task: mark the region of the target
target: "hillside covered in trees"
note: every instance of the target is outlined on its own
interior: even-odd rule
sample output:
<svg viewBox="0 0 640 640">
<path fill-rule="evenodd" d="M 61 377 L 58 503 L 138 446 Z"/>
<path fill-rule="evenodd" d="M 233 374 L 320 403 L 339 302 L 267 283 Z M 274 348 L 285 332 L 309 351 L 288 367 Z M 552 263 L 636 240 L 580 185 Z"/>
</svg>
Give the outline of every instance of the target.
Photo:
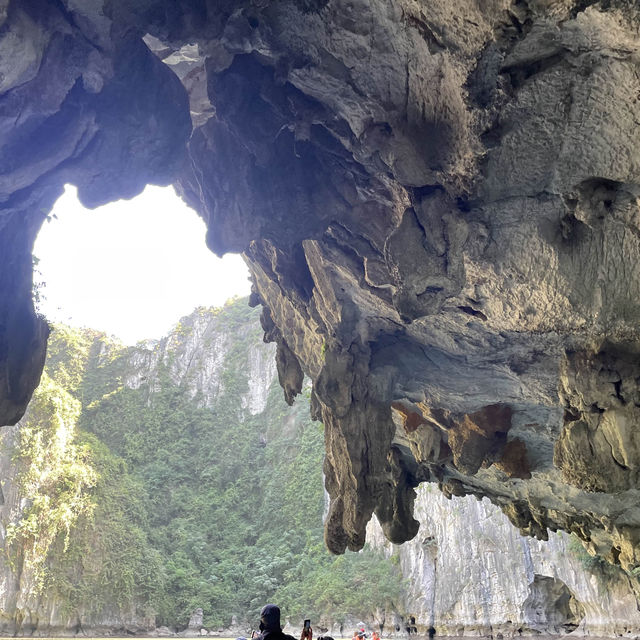
<svg viewBox="0 0 640 640">
<path fill-rule="evenodd" d="M 11 574 L 2 577 L 9 585 L 0 617 L 3 631 L 114 627 L 139 629 L 162 625 L 184 629 L 194 608 L 204 609 L 204 626 L 210 629 L 229 628 L 233 618 L 254 627 L 262 604 L 275 600 L 294 625 L 305 616 L 329 624 L 399 609 L 403 585 L 397 563 L 368 548 L 361 553 L 332 557 L 323 544 L 322 521 L 325 504 L 322 473 L 323 427 L 309 418 L 308 400 L 304 397 L 288 408 L 276 379 L 271 345 L 262 344 L 257 312 L 240 299 L 220 309 L 200 309 L 183 319 L 166 339 L 126 347 L 98 332 L 56 326 L 51 336 L 45 373 L 24 420 L 14 429 L 6 431 L 3 440 L 5 505 L 1 517 L 7 533 L 3 549 Z"/>
</svg>

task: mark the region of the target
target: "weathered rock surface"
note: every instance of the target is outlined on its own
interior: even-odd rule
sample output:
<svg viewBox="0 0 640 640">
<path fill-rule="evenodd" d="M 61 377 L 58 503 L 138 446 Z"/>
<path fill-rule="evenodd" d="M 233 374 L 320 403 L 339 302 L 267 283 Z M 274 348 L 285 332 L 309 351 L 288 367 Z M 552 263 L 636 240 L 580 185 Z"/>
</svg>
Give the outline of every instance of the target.
<svg viewBox="0 0 640 640">
<path fill-rule="evenodd" d="M 426 635 L 429 627 L 434 625 L 439 635 L 476 635 L 514 637 L 533 634 L 561 634 L 635 637 L 640 624 L 637 600 L 630 580 L 623 572 L 596 561 L 588 571 L 584 566 L 590 557 L 564 533 L 553 534 L 544 542 L 521 536 L 500 510 L 485 499 L 477 501 L 469 497 L 447 500 L 431 485 L 421 485 L 415 504 L 415 514 L 421 522 L 419 534 L 411 541 L 399 546 L 388 543 L 374 518 L 368 527 L 367 541 L 398 555 L 403 574 L 410 577 L 401 631 L 413 615 L 418 633 Z M 393 632 L 394 620 L 380 619 L 386 632 Z"/>
<path fill-rule="evenodd" d="M 38 230 L 66 181 L 79 185 L 79 197 L 88 207 L 138 194 L 148 182 L 168 184 L 182 161 L 181 148 L 189 132 L 188 102 L 180 83 L 125 24 L 114 25 L 99 2 L 85 3 L 73 1 L 62 3 L 38 1 L 0 3 L 0 253 L 2 264 L 0 279 L 0 424 L 14 423 L 22 415 L 43 368 L 48 329 L 45 321 L 35 315 L 31 298 L 31 249 Z"/>
<path fill-rule="evenodd" d="M 635 1 L 529 0 L 525 1 L 353 0 L 240 1 L 100 0 L 91 3 L 18 1 L 3 3 L 0 184 L 2 255 L 0 346 L 3 421 L 17 417 L 38 377 L 46 331 L 29 304 L 29 251 L 33 236 L 65 180 L 79 185 L 80 197 L 90 205 L 133 194 L 146 182 L 171 181 L 209 223 L 208 244 L 215 252 L 243 251 L 256 283 L 253 302 L 263 304 L 265 337 L 276 342 L 280 381 L 290 402 L 300 390 L 304 371 L 314 381 L 313 406 L 326 428 L 326 480 L 331 502 L 325 540 L 335 553 L 363 546 L 366 526 L 374 511 L 390 541 L 405 542 L 418 531 L 412 513 L 415 487 L 422 481 L 437 482 L 446 495 L 488 495 L 524 533 L 546 538 L 548 529 L 576 532 L 591 548 L 632 570 L 640 565 L 638 404 L 640 197 L 640 17 Z M 190 114 L 195 126 L 182 161 Z"/>
<path fill-rule="evenodd" d="M 212 310 L 201 307 L 188 316 L 183 317 L 171 333 L 160 340 L 143 341 L 131 349 L 123 379 L 124 386 L 136 390 L 147 383 L 154 392 L 160 388 L 159 376 L 167 374 L 172 383 L 185 388 L 195 403 L 200 406 L 213 406 L 224 386 L 225 362 L 239 341 L 245 340 L 249 343 L 247 357 L 248 393 L 240 399 L 241 406 L 253 416 L 264 411 L 270 386 L 276 375 L 274 355 L 275 349 L 266 346 L 255 339 L 256 327 L 251 324 L 238 325 L 234 334 L 224 330 L 212 315 Z"/>
</svg>

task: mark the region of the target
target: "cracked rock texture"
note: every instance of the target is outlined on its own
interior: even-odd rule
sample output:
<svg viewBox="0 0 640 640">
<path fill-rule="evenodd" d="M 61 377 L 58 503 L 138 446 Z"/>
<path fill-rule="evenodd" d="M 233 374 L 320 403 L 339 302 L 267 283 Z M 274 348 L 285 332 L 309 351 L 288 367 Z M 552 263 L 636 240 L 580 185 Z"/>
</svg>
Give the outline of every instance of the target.
<svg viewBox="0 0 640 640">
<path fill-rule="evenodd" d="M 135 194 L 147 182 L 171 182 L 208 223 L 207 243 L 214 252 L 242 251 L 254 277 L 253 304 L 262 304 L 265 339 L 276 342 L 279 379 L 290 402 L 301 389 L 304 373 L 313 380 L 312 406 L 326 429 L 326 485 L 331 499 L 325 541 L 333 552 L 361 548 L 373 512 L 391 542 L 404 542 L 419 529 L 412 515 L 415 486 L 434 481 L 446 495 L 488 496 L 522 532 L 546 539 L 548 529 L 575 532 L 588 547 L 631 571 L 640 565 L 638 404 L 640 320 L 640 12 L 633 0 L 281 0 L 99 0 L 5 1 L 0 2 L 0 234 L 2 269 L 0 279 L 0 423 L 18 418 L 41 369 L 47 327 L 34 315 L 29 297 L 32 238 L 65 181 L 79 185 L 80 198 L 89 205 Z"/>
</svg>

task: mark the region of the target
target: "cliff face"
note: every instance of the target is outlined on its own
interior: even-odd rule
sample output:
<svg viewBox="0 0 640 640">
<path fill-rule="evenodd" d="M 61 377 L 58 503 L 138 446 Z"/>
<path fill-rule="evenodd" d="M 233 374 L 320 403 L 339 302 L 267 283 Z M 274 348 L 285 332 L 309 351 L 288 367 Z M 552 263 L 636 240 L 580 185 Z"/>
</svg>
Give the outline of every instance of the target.
<svg viewBox="0 0 640 640">
<path fill-rule="evenodd" d="M 589 548 L 632 571 L 640 565 L 638 391 L 640 128 L 638 53 L 639 16 L 636 2 L 559 0 L 445 2 L 437 0 L 291 0 L 287 1 L 107 0 L 91 3 L 12 0 L 1 5 L 3 59 L 22 61 L 5 69 L 1 87 L 3 143 L 0 236 L 4 265 L 0 282 L 0 406 L 7 422 L 20 415 L 41 369 L 46 329 L 31 311 L 29 251 L 34 234 L 65 180 L 78 184 L 81 199 L 90 205 L 135 193 L 146 182 L 172 182 L 208 223 L 208 244 L 215 252 L 242 251 L 251 269 L 267 339 L 276 342 L 279 378 L 289 402 L 300 391 L 304 372 L 313 380 L 313 410 L 326 428 L 326 484 L 331 500 L 325 540 L 333 552 L 360 548 L 374 511 L 390 541 L 410 540 L 419 529 L 412 515 L 415 486 L 424 481 L 436 482 L 445 494 L 488 496 L 522 532 L 545 539 L 548 529 L 575 532 Z"/>
<path fill-rule="evenodd" d="M 262 342 L 255 322 L 240 322 L 232 331 L 216 322 L 208 310 L 202 309 L 182 319 L 174 331 L 163 339 L 140 344 L 138 348 L 130 349 L 124 369 L 123 382 L 127 388 L 138 389 L 143 385 L 148 386 L 152 392 L 159 390 L 159 376 L 165 367 L 172 384 L 183 387 L 196 405 L 212 408 L 224 388 L 224 373 L 228 370 L 230 351 L 241 343 L 247 350 L 238 356 L 246 360 L 247 388 L 244 394 L 237 398 L 241 408 L 252 415 L 264 412 L 268 394 L 276 375 L 274 356 L 274 349 Z"/>
<path fill-rule="evenodd" d="M 603 561 L 596 562 L 582 550 L 578 541 L 562 533 L 551 535 L 546 543 L 522 536 L 509 522 L 502 512 L 487 500 L 477 501 L 469 497 L 448 500 L 429 485 L 422 485 L 418 491 L 414 513 L 421 523 L 419 533 L 413 540 L 402 545 L 392 545 L 386 541 L 378 523 L 374 519 L 368 527 L 367 541 L 399 556 L 401 569 L 408 580 L 404 625 L 413 615 L 418 632 L 426 635 L 428 628 L 434 625 L 439 635 L 503 635 L 507 637 L 534 634 L 564 634 L 574 631 L 576 635 L 608 636 L 634 636 L 640 624 L 637 601 L 629 578 Z"/>
<path fill-rule="evenodd" d="M 153 555 L 141 558 L 143 566 L 136 566 L 121 545 L 131 544 L 146 550 L 150 542 L 135 535 L 142 509 L 139 496 L 131 493 L 118 475 L 127 475 L 124 461 L 115 475 L 100 458 L 100 448 L 77 432 L 80 421 L 90 431 L 101 403 L 124 389 L 140 393 L 148 404 L 168 386 L 180 390 L 185 403 L 211 410 L 225 393 L 232 395 L 238 418 L 264 413 L 275 374 L 272 346 L 261 343 L 256 313 L 249 322 L 247 309 L 235 305 L 240 321 L 234 325 L 232 309 L 222 313 L 223 319 L 210 310 L 201 309 L 188 316 L 164 339 L 127 348 L 95 332 L 56 327 L 46 372 L 21 422 L 2 431 L 0 446 L 0 635 L 43 635 L 147 633 L 155 629 L 158 612 L 150 598 L 151 586 L 144 574 L 156 572 L 151 581 L 162 580 L 162 569 Z M 246 377 L 246 387 L 239 392 L 234 376 L 241 367 Z M 141 431 L 148 427 L 141 411 L 136 416 Z M 104 490 L 104 483 L 110 484 L 118 504 L 113 504 L 114 496 Z M 133 485 L 138 494 L 149 488 Z M 114 431 L 117 427 L 110 419 L 106 425 Z M 297 424 L 291 411 L 292 425 Z M 142 573 L 132 578 L 133 571 Z"/>
</svg>

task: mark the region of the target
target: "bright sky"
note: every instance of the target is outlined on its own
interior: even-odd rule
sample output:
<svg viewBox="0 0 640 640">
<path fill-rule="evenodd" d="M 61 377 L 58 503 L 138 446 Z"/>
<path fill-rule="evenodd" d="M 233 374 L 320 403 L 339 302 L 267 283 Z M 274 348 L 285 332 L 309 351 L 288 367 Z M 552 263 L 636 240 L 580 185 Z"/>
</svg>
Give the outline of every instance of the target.
<svg viewBox="0 0 640 640">
<path fill-rule="evenodd" d="M 35 244 L 34 254 L 39 260 L 34 279 L 44 282 L 39 310 L 51 321 L 103 330 L 131 345 L 142 339 L 162 337 L 182 317 L 198 306 L 221 306 L 229 297 L 249 295 L 250 287 L 247 268 L 239 255 L 227 255 L 222 259 L 217 258 L 205 245 L 205 225 L 201 218 L 184 204 L 171 187 L 147 187 L 143 193 L 131 200 L 123 200 L 92 210 L 84 209 L 77 199 L 75 187 L 67 186 L 64 194 L 55 204 L 50 221 L 44 223 Z"/>
</svg>

